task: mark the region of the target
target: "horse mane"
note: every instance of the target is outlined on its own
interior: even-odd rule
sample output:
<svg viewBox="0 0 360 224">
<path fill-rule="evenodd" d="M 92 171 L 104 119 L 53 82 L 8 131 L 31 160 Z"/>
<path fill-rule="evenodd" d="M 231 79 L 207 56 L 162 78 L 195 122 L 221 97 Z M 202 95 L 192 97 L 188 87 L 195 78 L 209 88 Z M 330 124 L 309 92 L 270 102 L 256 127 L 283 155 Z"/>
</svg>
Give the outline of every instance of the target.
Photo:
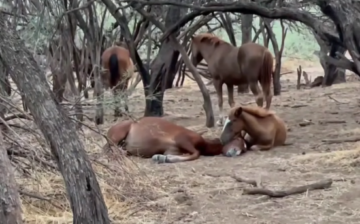
<svg viewBox="0 0 360 224">
<path fill-rule="evenodd" d="M 262 107 L 256 106 L 242 106 L 242 111 L 257 117 L 263 118 L 274 115 L 275 113 L 276 112 L 272 111 L 266 109 Z"/>
<path fill-rule="evenodd" d="M 197 35 L 198 39 L 199 37 L 199 42 L 202 43 L 207 43 L 211 44 L 215 47 L 217 47 L 221 44 L 230 44 L 228 43 L 211 33 L 205 33 Z"/>
</svg>

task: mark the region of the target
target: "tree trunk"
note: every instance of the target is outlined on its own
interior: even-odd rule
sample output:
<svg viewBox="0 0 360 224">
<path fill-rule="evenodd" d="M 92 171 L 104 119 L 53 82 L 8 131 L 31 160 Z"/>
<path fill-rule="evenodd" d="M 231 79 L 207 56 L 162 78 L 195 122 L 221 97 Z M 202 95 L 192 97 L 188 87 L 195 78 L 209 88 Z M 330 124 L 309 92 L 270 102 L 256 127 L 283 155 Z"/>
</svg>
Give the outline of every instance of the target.
<svg viewBox="0 0 360 224">
<path fill-rule="evenodd" d="M 14 29 L 5 29 L 4 21 L 0 19 L 0 57 L 9 69 L 12 78 L 16 84 L 19 90 L 24 96 L 26 103 L 34 118 L 35 122 L 38 126 L 49 144 L 60 171 L 63 176 L 66 188 L 73 213 L 73 224 L 81 224 L 85 223 L 94 224 L 110 223 L 106 206 L 98 183 L 90 162 L 83 145 L 78 136 L 73 122 L 66 116 L 64 111 L 61 107 L 55 100 L 55 96 L 51 91 L 44 75 L 30 52 L 26 48 L 24 43 Z"/>
<path fill-rule="evenodd" d="M 268 38 L 270 39 L 272 44 L 275 55 L 276 62 L 275 66 L 275 70 L 273 76 L 273 91 L 275 96 L 280 95 L 281 91 L 280 75 L 281 65 L 281 56 L 279 48 L 274 32 L 273 32 L 271 24 L 272 20 L 270 19 L 263 18 L 264 23 Z"/>
<path fill-rule="evenodd" d="M 22 221 L 21 212 L 22 214 L 20 199 L 16 182 L 15 183 L 15 178 L 12 165 L 8 157 L 6 149 L 4 148 L 2 131 L 0 129 L 0 210 L 0 219 L 2 224 L 19 224 L 23 223 Z"/>
<path fill-rule="evenodd" d="M 251 15 L 242 14 L 241 17 L 241 24 L 242 40 L 242 44 L 253 41 L 252 40 L 252 29 L 253 15 L 249 14 Z M 249 91 L 249 86 L 248 84 L 238 85 L 238 94 L 241 93 L 248 93 Z"/>
<path fill-rule="evenodd" d="M 326 63 L 325 56 L 330 52 L 330 48 L 329 44 L 324 42 L 315 32 L 313 32 L 314 36 L 320 47 L 320 51 L 318 52 L 314 52 L 315 55 L 319 57 L 319 60 L 324 72 L 323 86 L 330 86 L 333 84 L 339 83 L 346 82 L 345 71 L 345 69 L 339 68 L 329 63 Z M 340 49 L 336 49 L 336 51 L 340 54 L 344 55 L 346 49 L 342 48 Z M 339 56 L 335 55 L 332 57 L 336 58 Z"/>
<path fill-rule="evenodd" d="M 7 70 L 3 64 L 1 60 L 0 61 L 0 95 L 2 96 L 0 100 L 0 116 L 3 120 L 5 117 L 5 115 L 8 111 L 8 109 L 6 105 L 10 105 L 8 104 L 9 103 L 3 102 L 8 100 L 8 96 L 6 96 L 11 94 L 11 89 L 8 77 L 7 76 Z M 8 128 L 3 124 L 1 124 L 1 130 L 5 130 L 4 131 Z"/>
<path fill-rule="evenodd" d="M 177 60 L 179 56 L 179 52 L 175 50 L 170 41 L 167 39 L 161 43 L 161 46 L 158 54 L 154 60 L 151 66 L 151 74 L 149 91 L 150 91 L 151 102 L 146 108 L 145 112 L 145 116 L 163 116 L 164 113 L 163 108 L 163 103 L 164 91 L 169 88 L 172 88 L 172 84 L 175 76 Z M 169 6 L 169 8 L 165 20 L 165 28 L 169 28 L 179 20 L 185 10 L 175 6 Z M 179 31 L 174 33 L 174 36 L 177 36 Z M 165 9 L 165 7 L 162 8 Z"/>
<path fill-rule="evenodd" d="M 332 84 L 336 84 L 346 82 L 345 72 L 346 70 L 342 68 L 339 68 L 329 63 L 326 63 L 325 56 L 325 55 L 321 55 L 320 58 L 320 62 L 324 70 L 324 77 L 323 81 L 322 86 L 331 86 Z M 344 48 L 340 48 L 335 51 L 339 54 L 344 56 L 346 49 Z M 336 59 L 340 59 L 340 57 L 334 53 L 331 53 L 331 50 L 329 56 L 330 56 Z"/>
</svg>

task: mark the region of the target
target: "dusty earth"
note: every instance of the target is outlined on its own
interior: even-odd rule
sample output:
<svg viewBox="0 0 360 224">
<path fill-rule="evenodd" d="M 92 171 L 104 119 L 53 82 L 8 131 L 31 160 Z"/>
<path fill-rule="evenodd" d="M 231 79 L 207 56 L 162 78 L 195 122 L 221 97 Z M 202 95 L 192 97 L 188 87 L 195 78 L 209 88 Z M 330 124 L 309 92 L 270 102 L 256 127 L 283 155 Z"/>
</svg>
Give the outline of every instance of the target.
<svg viewBox="0 0 360 224">
<path fill-rule="evenodd" d="M 320 224 L 343 223 L 360 223 L 360 206 L 359 165 L 360 145 L 355 141 L 330 144 L 326 140 L 356 137 L 359 133 L 359 94 L 360 82 L 354 77 L 346 83 L 327 88 L 320 88 L 296 90 L 296 73 L 282 76 L 282 94 L 273 98 L 272 109 L 286 121 L 289 129 L 288 141 L 291 145 L 276 148 L 268 152 L 249 152 L 237 158 L 213 157 L 202 157 L 198 160 L 190 162 L 173 164 L 155 164 L 150 160 L 131 158 L 138 171 L 129 176 L 141 177 L 137 179 L 149 185 L 136 195 L 142 199 L 135 202 L 129 197 L 121 200 L 135 205 L 137 209 L 121 217 L 113 218 L 113 223 L 162 223 L 166 224 L 177 223 L 237 224 L 241 223 L 252 224 L 282 224 L 291 223 L 296 224 L 315 223 Z M 206 136 L 218 136 L 222 128 L 218 127 L 209 129 L 205 127 L 205 114 L 202 106 L 203 100 L 196 83 L 189 81 L 181 88 L 175 88 L 167 91 L 164 102 L 167 119 L 195 130 L 207 130 Z M 235 174 L 240 177 L 255 180 L 261 183 L 264 188 L 277 190 L 290 188 L 330 178 L 334 181 L 329 189 L 312 191 L 282 198 L 271 198 L 267 196 L 243 195 L 243 189 L 253 187 L 248 184 L 238 182 L 229 175 Z M 134 117 L 141 117 L 143 113 L 144 103 L 140 86 L 131 97 L 131 109 Z M 246 103 L 254 103 L 254 97 L 250 94 L 244 94 L 236 97 L 237 104 Z M 321 68 L 303 66 L 304 70 L 313 78 L 322 73 Z M 212 86 L 209 86 L 215 115 L 218 114 L 216 94 Z M 112 121 L 112 111 L 107 111 L 107 124 L 101 126 L 102 131 L 106 131 Z M 121 208 L 108 204 L 110 215 Z M 228 109 L 226 93 L 224 94 L 224 106 Z M 125 191 L 136 191 L 137 184 Z M 55 223 L 71 223 L 71 220 Z M 109 164 L 117 162 L 109 161 Z"/>
<path fill-rule="evenodd" d="M 281 96 L 274 97 L 272 107 L 287 123 L 290 130 L 288 141 L 293 145 L 277 148 L 268 152 L 251 152 L 237 158 L 213 157 L 203 157 L 197 161 L 175 164 L 153 164 L 151 160 L 134 159 L 149 177 L 161 182 L 163 188 L 169 194 L 151 202 L 157 209 L 137 213 L 133 216 L 142 216 L 144 223 L 235 223 L 269 223 L 273 224 L 300 223 L 360 223 L 360 187 L 356 185 L 360 181 L 358 164 L 354 163 L 356 150 L 360 151 L 360 146 L 357 142 L 348 143 L 330 144 L 322 141 L 328 139 L 341 139 L 358 135 L 359 129 L 359 102 L 358 92 L 360 84 L 357 80 L 327 88 L 304 89 L 296 90 L 296 74 L 282 76 L 283 91 Z M 166 91 L 165 110 L 169 118 L 179 124 L 193 128 L 204 127 L 205 119 L 202 107 L 202 97 L 195 83 L 186 83 L 183 88 Z M 228 176 L 233 173 L 244 178 L 260 180 L 265 188 L 274 189 L 285 189 L 329 178 L 335 179 L 330 189 L 312 191 L 307 193 L 276 199 L 265 196 L 254 196 L 242 195 L 242 189 L 252 187 L 248 184 L 240 183 Z M 249 93 L 236 97 L 237 104 L 255 101 Z M 313 78 L 321 74 L 321 69 L 314 67 L 305 69 Z M 215 112 L 217 114 L 217 100 L 213 88 L 209 87 Z M 208 135 L 218 135 L 221 130 L 217 127 L 210 129 Z M 140 108 L 136 106 L 133 110 L 142 108 L 142 99 L 139 99 Z M 127 223 L 133 223 L 130 217 Z M 223 101 L 227 102 L 227 96 Z"/>
</svg>

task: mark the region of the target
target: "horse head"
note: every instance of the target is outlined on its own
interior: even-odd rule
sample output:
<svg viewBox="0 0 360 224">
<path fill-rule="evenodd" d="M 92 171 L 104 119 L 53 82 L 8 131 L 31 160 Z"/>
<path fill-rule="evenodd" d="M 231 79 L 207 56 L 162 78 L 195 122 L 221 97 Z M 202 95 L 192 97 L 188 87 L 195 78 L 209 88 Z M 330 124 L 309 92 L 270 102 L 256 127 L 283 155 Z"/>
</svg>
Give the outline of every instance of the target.
<svg viewBox="0 0 360 224">
<path fill-rule="evenodd" d="M 233 108 L 229 111 L 228 116 L 225 120 L 220 139 L 223 145 L 227 144 L 237 137 L 244 137 L 242 133 L 247 133 L 251 136 L 255 134 L 258 126 L 262 124 L 260 120 L 264 118 L 273 114 L 274 113 L 269 111 L 264 108 L 256 106 L 239 106 Z"/>
<path fill-rule="evenodd" d="M 195 68 L 203 59 L 202 52 L 201 54 L 199 42 L 197 36 L 193 37 L 192 35 L 191 40 L 192 40 L 191 45 L 191 54 L 190 59 L 192 63 L 194 66 Z"/>
</svg>

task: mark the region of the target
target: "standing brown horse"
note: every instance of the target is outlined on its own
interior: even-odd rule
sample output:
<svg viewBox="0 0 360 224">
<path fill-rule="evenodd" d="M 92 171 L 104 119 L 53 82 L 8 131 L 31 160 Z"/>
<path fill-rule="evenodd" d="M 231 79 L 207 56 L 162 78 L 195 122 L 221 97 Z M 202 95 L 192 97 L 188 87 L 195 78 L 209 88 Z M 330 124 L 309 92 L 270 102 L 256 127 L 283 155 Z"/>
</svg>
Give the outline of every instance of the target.
<svg viewBox="0 0 360 224">
<path fill-rule="evenodd" d="M 247 145 L 247 149 L 254 150 L 268 150 L 272 148 L 272 147 L 284 145 L 287 137 L 287 130 L 285 122 L 273 112 L 261 107 L 255 106 L 241 106 L 230 109 L 228 116 L 223 127 L 220 139 L 223 144 L 226 144 L 232 141 L 234 138 L 242 136 L 244 131 L 246 133 L 244 137 Z"/>
<path fill-rule="evenodd" d="M 125 111 L 128 112 L 128 98 L 127 93 L 124 92 L 127 90 L 129 80 L 131 79 L 134 73 L 134 66 L 130 56 L 129 52 L 126 48 L 118 46 L 111 46 L 105 50 L 102 54 L 101 59 L 102 63 L 102 67 L 107 70 L 102 76 L 102 80 L 105 87 L 109 87 L 113 90 L 115 105 L 115 117 L 119 117 L 123 115 L 120 111 L 119 106 L 120 101 L 119 97 L 123 97 L 125 102 Z M 120 96 L 120 93 L 123 93 L 123 96 Z"/>
<path fill-rule="evenodd" d="M 130 120 L 122 121 L 114 125 L 108 130 L 107 137 L 109 142 L 104 147 L 105 152 L 109 147 L 113 148 L 123 141 L 125 142 L 125 150 L 123 150 L 126 154 L 148 158 L 152 157 L 153 161 L 160 163 L 172 163 L 189 161 L 198 159 L 202 155 L 212 156 L 222 154 L 229 157 L 240 155 L 241 151 L 245 149 L 243 140 L 236 139 L 223 146 L 218 138 L 212 139 L 205 139 L 200 134 L 181 126 L 175 124 L 162 118 L 156 117 L 144 117 L 136 122 Z"/>
<path fill-rule="evenodd" d="M 249 42 L 244 44 L 240 47 L 236 47 L 211 34 L 205 33 L 192 37 L 192 42 L 191 47 L 192 51 L 191 60 L 195 68 L 203 59 L 207 62 L 209 71 L 212 76 L 214 86 L 218 96 L 219 118 L 217 123 L 220 127 L 223 123 L 224 118 L 223 109 L 223 102 L 222 85 L 226 83 L 228 91 L 228 102 L 231 108 L 235 106 L 233 90 L 233 85 L 240 85 L 248 83 L 252 92 L 256 97 L 256 102 L 261 108 L 263 105 L 263 99 L 265 96 L 266 102 L 266 108 L 269 109 L 271 104 L 272 98 L 271 85 L 273 65 L 273 57 L 270 51 L 265 47 L 258 44 Z M 262 87 L 263 95 L 259 87 L 258 82 L 259 81 Z"/>
</svg>

